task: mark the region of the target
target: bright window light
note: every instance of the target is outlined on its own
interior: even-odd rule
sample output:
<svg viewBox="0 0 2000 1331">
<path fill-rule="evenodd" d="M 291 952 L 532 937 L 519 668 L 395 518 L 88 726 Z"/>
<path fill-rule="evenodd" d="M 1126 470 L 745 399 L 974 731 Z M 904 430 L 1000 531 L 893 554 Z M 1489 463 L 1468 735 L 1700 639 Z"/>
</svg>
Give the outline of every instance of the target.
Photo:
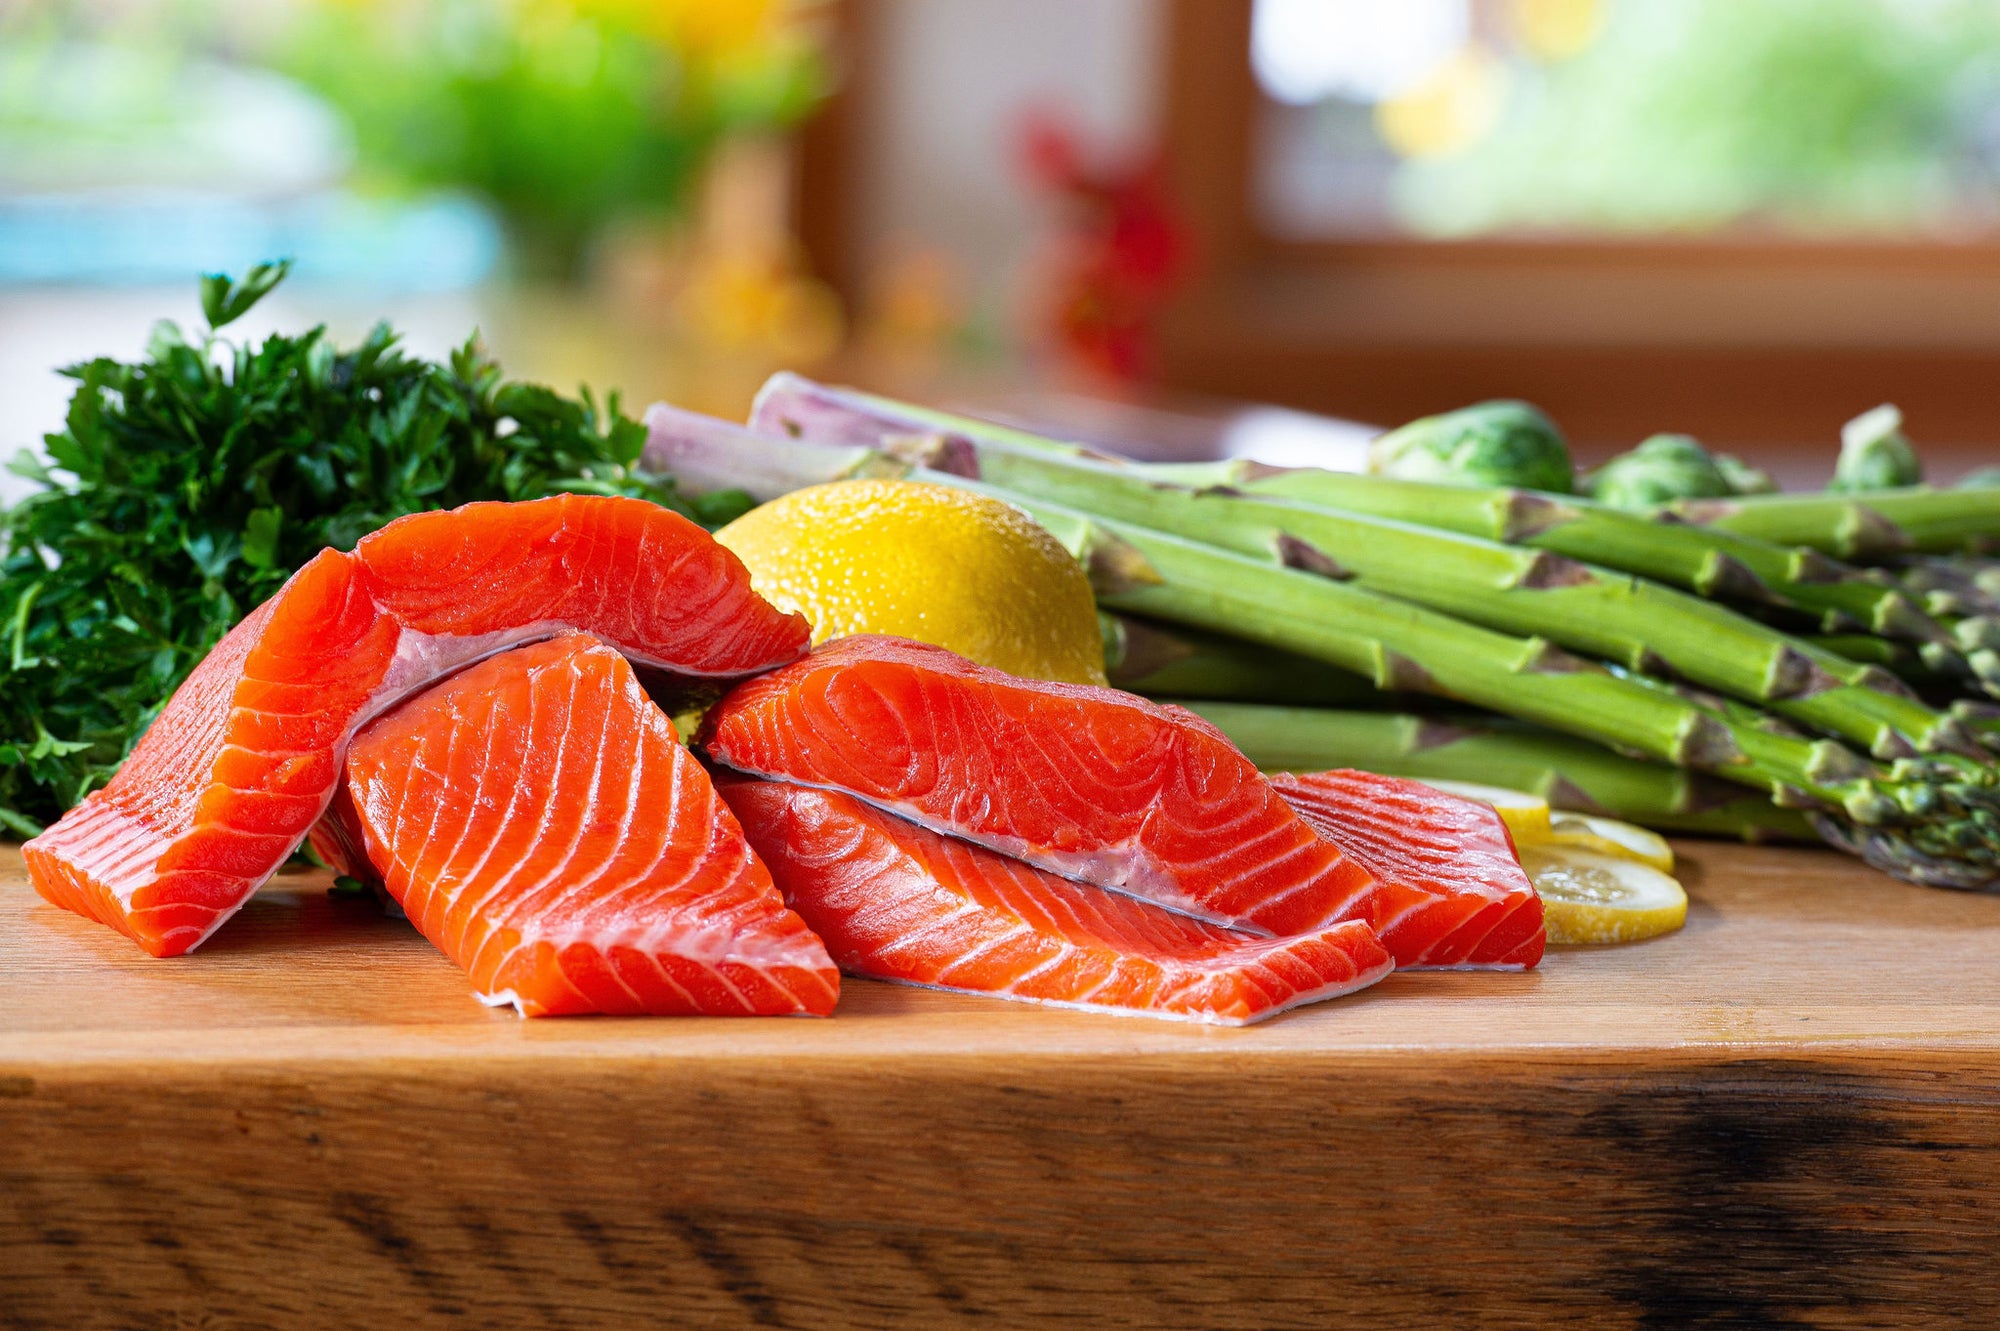
<svg viewBox="0 0 2000 1331">
<path fill-rule="evenodd" d="M 1291 105 L 1306 105 L 1333 97 L 1368 103 L 1384 101 L 1414 86 L 1467 44 L 1471 36 L 1470 0 L 1255 0 L 1251 41 L 1252 67 L 1261 86 L 1272 99 Z"/>
</svg>

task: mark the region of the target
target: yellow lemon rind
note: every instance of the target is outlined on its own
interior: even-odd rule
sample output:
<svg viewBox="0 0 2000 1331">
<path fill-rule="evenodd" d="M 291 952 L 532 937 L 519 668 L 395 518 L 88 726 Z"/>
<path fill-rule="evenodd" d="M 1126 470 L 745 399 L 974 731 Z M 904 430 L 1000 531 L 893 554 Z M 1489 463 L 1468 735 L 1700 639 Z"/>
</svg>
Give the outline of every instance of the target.
<svg viewBox="0 0 2000 1331">
<path fill-rule="evenodd" d="M 1478 783 L 1454 780 L 1426 779 L 1425 783 L 1447 793 L 1493 805 L 1518 845 L 1547 843 L 1552 837 L 1551 810 L 1546 800 L 1529 792 Z"/>
<path fill-rule="evenodd" d="M 1668 874 L 1674 872 L 1675 862 L 1671 848 L 1663 837 L 1647 828 L 1605 817 L 1557 810 L 1552 812 L 1552 834 L 1549 844 L 1568 845 L 1634 860 Z"/>
<path fill-rule="evenodd" d="M 1599 945 L 1641 941 L 1678 930 L 1685 922 L 1688 898 L 1679 881 L 1639 861 L 1570 846 L 1546 844 L 1521 848 L 1520 858 L 1543 901 L 1546 936 L 1550 944 Z"/>
</svg>

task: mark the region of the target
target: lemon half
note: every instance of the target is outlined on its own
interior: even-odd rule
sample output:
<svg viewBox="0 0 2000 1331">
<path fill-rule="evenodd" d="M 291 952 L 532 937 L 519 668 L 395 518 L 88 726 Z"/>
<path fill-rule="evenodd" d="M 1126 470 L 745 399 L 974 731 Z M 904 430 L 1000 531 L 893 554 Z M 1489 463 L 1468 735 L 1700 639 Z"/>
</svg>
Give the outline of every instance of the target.
<svg viewBox="0 0 2000 1331">
<path fill-rule="evenodd" d="M 813 624 L 813 642 L 860 633 L 894 634 L 942 646 L 979 663 L 1028 677 L 1102 685 L 1105 681 L 1102 641 L 1088 577 L 1075 557 L 1022 511 L 999 500 L 937 484 L 889 479 L 854 479 L 808 487 L 764 504 L 715 533 L 747 566 L 754 589 L 780 609 L 804 613 Z"/>
</svg>

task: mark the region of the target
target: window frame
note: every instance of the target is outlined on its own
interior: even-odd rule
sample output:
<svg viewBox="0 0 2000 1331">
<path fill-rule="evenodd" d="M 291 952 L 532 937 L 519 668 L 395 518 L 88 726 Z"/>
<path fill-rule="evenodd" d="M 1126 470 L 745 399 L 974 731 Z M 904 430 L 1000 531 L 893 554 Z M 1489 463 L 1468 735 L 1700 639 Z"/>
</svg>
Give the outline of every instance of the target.
<svg viewBox="0 0 2000 1331">
<path fill-rule="evenodd" d="M 1264 100 L 1248 61 L 1252 0 L 1169 0 L 1158 127 L 1167 169 L 1193 238 L 1198 270 L 1162 332 L 1164 378 L 1176 388 L 1272 401 L 1380 421 L 1395 421 L 1487 396 L 1530 396 L 1550 409 L 1592 452 L 1662 428 L 1686 429 L 1730 446 L 1829 441 L 1841 420 L 1888 397 L 1900 401 L 1922 435 L 1946 443 L 2000 437 L 2000 314 L 2000 244 L 1993 241 L 1823 240 L 1740 234 L 1689 238 L 1290 239 L 1265 233 L 1255 219 L 1253 159 L 1257 114 Z M 1393 317 L 1401 306 L 1431 311 L 1431 322 Z M 1651 319 L 1630 306 L 1658 302 Z"/>
</svg>

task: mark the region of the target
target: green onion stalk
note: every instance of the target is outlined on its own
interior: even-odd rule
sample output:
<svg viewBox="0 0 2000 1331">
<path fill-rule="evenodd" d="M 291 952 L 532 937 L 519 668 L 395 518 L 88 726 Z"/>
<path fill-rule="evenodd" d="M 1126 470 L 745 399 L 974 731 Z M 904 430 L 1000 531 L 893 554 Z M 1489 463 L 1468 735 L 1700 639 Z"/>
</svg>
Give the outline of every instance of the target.
<svg viewBox="0 0 2000 1331">
<path fill-rule="evenodd" d="M 964 476 L 902 463 L 901 475 L 992 495 L 1020 506 L 1072 550 L 1090 573 L 1102 607 L 1260 643 L 1365 676 L 1381 689 L 1424 692 L 1496 711 L 1626 751 L 1705 771 L 1756 789 L 1784 807 L 1807 810 L 1824 838 L 1907 880 L 1959 887 L 1983 886 L 2000 878 L 2000 793 L 1956 762 L 1931 757 L 1872 762 L 1834 740 L 1804 738 L 1749 708 L 1729 709 L 1575 657 L 1541 638 L 1512 636 L 1344 581 L 1091 513 Z M 740 488 L 762 498 L 842 476 L 895 474 L 898 460 L 881 450 L 813 442 L 658 410 L 649 414 L 648 464 L 669 467 L 692 490 Z"/>
</svg>

